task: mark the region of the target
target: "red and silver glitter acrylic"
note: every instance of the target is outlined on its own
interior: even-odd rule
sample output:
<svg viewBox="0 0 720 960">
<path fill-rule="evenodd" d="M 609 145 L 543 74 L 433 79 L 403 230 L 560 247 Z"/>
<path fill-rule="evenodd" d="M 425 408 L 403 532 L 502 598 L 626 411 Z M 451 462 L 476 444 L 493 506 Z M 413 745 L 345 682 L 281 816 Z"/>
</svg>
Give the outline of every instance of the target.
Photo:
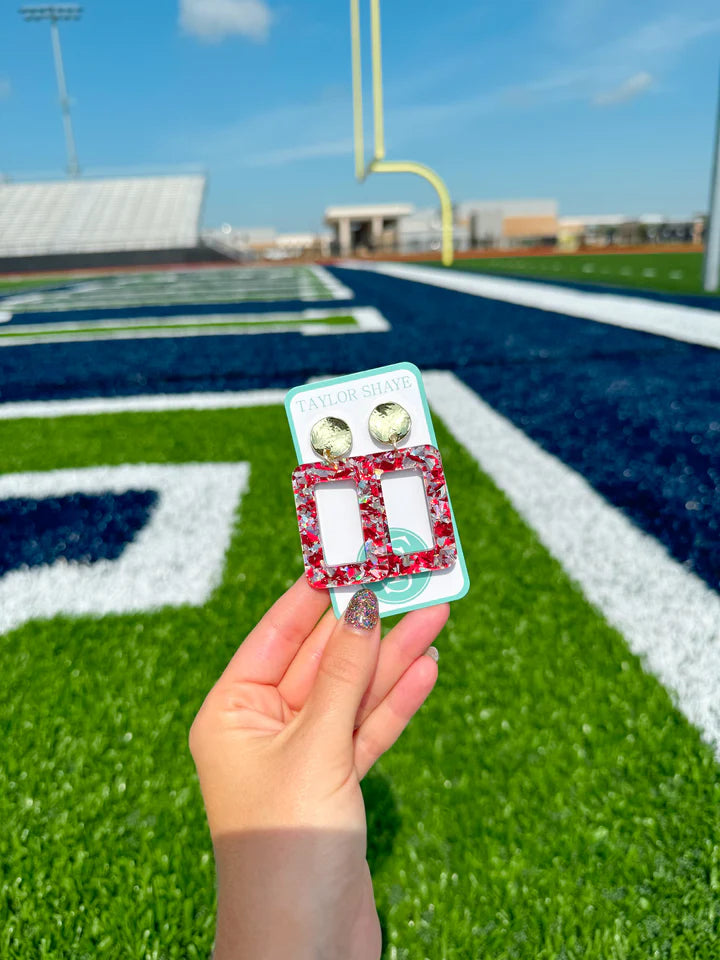
<svg viewBox="0 0 720 960">
<path fill-rule="evenodd" d="M 446 484 L 440 453 L 434 446 L 421 445 L 374 454 L 364 459 L 372 461 L 374 474 L 380 481 L 383 474 L 398 471 L 415 471 L 420 473 L 423 481 L 433 540 L 431 549 L 398 555 L 390 549 L 388 553 L 389 577 L 398 577 L 422 572 L 442 570 L 451 567 L 457 559 L 457 548 Z"/>
<path fill-rule="evenodd" d="M 427 444 L 331 462 L 319 462 L 300 465 L 293 473 L 292 479 L 304 562 L 308 580 L 312 587 L 323 588 L 379 582 L 385 579 L 423 572 L 447 569 L 457 560 L 457 549 L 440 452 Z M 365 554 L 364 562 L 332 566 L 325 563 L 315 492 L 319 484 L 346 480 L 353 481 L 357 491 Z M 423 480 L 434 545 L 430 549 L 406 554 L 395 554 L 392 549 L 381 482 L 383 475 L 401 470 L 419 472 Z"/>
<path fill-rule="evenodd" d="M 376 582 L 386 579 L 388 569 L 387 552 L 390 540 L 381 486 L 379 478 L 367 478 L 360 463 L 364 458 L 348 458 L 343 461 L 302 464 L 294 470 L 292 478 L 304 564 L 310 586 L 324 588 Z M 366 561 L 332 566 L 325 563 L 315 492 L 319 484 L 351 480 L 357 491 Z"/>
</svg>

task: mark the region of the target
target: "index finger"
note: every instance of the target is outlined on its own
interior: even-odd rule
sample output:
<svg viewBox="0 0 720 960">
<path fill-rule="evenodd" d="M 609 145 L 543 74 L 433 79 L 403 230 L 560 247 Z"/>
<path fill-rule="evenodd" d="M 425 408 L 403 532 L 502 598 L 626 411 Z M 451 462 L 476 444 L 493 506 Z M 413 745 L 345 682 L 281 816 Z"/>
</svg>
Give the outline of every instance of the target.
<svg viewBox="0 0 720 960">
<path fill-rule="evenodd" d="M 242 643 L 231 660 L 223 675 L 231 680 L 271 684 L 279 682 L 298 651 L 329 604 L 329 591 L 311 588 L 303 574 L 271 607 Z"/>
</svg>

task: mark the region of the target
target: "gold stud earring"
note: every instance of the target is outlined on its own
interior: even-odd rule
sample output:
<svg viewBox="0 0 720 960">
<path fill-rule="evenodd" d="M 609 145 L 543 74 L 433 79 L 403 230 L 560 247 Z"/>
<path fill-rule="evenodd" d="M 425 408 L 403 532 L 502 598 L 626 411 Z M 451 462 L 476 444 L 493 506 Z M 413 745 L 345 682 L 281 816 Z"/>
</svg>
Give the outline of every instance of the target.
<svg viewBox="0 0 720 960">
<path fill-rule="evenodd" d="M 312 428 L 310 437 L 312 447 L 316 454 L 329 462 L 333 462 L 342 459 L 349 453 L 352 446 L 352 433 L 347 423 L 341 419 L 334 417 L 326 417 L 315 423 Z"/>
<path fill-rule="evenodd" d="M 389 444 L 395 447 L 410 434 L 412 423 L 410 415 L 402 406 L 394 402 L 388 402 L 377 405 L 371 413 L 368 422 L 368 428 L 371 435 L 378 443 Z"/>
</svg>

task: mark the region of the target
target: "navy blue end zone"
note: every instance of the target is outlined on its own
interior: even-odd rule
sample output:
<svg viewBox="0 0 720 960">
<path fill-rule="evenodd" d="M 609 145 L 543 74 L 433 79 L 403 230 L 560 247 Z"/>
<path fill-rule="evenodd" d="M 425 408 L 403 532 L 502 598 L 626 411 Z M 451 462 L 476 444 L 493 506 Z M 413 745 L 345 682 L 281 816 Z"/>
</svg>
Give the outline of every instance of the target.
<svg viewBox="0 0 720 960">
<path fill-rule="evenodd" d="M 147 523 L 158 496 L 154 490 L 131 490 L 120 493 L 85 494 L 81 493 L 51 498 L 16 498 L 0 500 L 0 576 L 12 570 L 51 564 L 59 558 L 85 563 L 118 559 L 127 546 Z"/>
</svg>

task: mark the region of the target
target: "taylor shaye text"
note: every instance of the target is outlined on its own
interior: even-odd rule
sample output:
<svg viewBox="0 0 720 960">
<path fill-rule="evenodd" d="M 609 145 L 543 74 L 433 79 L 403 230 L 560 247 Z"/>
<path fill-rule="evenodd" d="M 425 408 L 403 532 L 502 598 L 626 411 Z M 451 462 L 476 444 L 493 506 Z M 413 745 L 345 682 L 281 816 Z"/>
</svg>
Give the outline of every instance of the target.
<svg viewBox="0 0 720 960">
<path fill-rule="evenodd" d="M 321 394 L 315 395 L 309 398 L 297 398 L 293 401 L 298 405 L 301 414 L 307 411 L 321 410 L 361 399 L 369 399 L 387 394 L 409 389 L 412 387 L 412 378 L 406 374 L 402 376 L 380 379 L 366 384 L 358 388 L 350 386 Z"/>
</svg>

